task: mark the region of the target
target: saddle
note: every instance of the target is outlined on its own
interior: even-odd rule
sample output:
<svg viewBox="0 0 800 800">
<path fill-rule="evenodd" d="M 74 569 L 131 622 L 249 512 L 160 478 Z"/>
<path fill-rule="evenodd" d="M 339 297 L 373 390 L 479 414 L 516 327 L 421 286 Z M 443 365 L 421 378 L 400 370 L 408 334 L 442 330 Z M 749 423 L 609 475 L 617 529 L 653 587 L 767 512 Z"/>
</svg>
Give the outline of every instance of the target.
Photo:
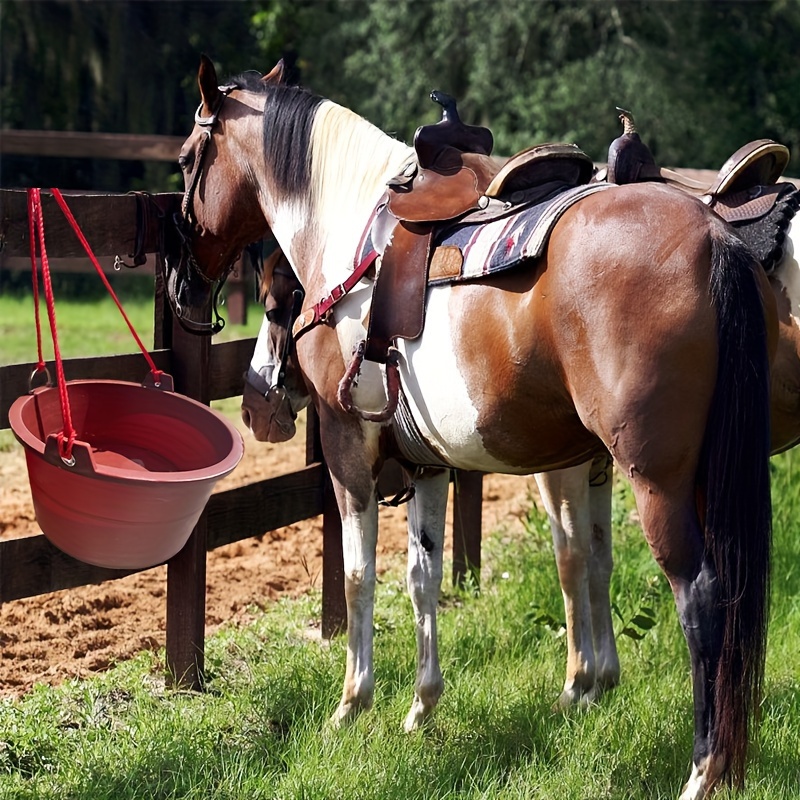
<svg viewBox="0 0 800 800">
<path fill-rule="evenodd" d="M 658 166 L 647 145 L 641 140 L 630 112 L 617 108 L 624 133 L 612 142 L 609 148 L 606 180 L 619 184 L 647 181 L 658 181 L 673 185 L 700 197 L 703 201 L 729 222 L 739 222 L 760 217 L 767 213 L 776 202 L 778 191 L 774 190 L 790 159 L 788 147 L 769 139 L 760 139 L 749 142 L 733 153 L 722 166 L 714 180 L 709 184 L 694 180 L 676 171 Z"/>
<path fill-rule="evenodd" d="M 782 259 L 786 227 L 800 205 L 800 190 L 780 179 L 790 157 L 788 148 L 770 139 L 754 140 L 741 147 L 727 159 L 712 182 L 707 184 L 689 178 L 681 173 L 658 166 L 649 149 L 639 136 L 630 112 L 617 108 L 624 133 L 609 146 L 606 180 L 619 184 L 649 181 L 667 183 L 697 196 L 720 216 L 735 227 L 740 237 L 746 241 L 768 272 Z"/>
<path fill-rule="evenodd" d="M 387 184 L 386 211 L 393 219 L 392 243 L 384 251 L 374 289 L 364 358 L 385 364 L 393 341 L 398 338 L 415 339 L 423 332 L 425 299 L 434 233 L 443 224 L 458 221 L 477 213 L 485 220 L 508 212 L 512 206 L 540 202 L 557 191 L 588 183 L 593 175 L 594 164 L 576 145 L 555 143 L 531 147 L 517 154 L 504 163 L 490 156 L 494 139 L 489 129 L 464 124 L 460 119 L 454 98 L 442 92 L 433 91 L 430 98 L 442 106 L 442 118 L 438 123 L 419 127 L 413 140 L 417 158 Z"/>
</svg>

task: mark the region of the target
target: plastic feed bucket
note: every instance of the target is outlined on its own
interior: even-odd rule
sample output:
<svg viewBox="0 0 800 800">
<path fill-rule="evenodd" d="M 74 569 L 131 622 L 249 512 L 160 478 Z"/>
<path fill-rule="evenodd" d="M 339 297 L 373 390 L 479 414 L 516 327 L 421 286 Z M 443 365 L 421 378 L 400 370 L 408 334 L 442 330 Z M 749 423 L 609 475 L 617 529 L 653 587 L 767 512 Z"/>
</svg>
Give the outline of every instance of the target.
<svg viewBox="0 0 800 800">
<path fill-rule="evenodd" d="M 67 382 L 72 421 L 77 436 L 72 453 L 75 464 L 67 465 L 59 455 L 56 437 L 63 427 L 58 389 L 43 387 L 17 399 L 9 409 L 9 423 L 25 451 L 35 515 L 42 531 L 55 546 L 83 562 L 115 569 L 139 569 L 154 566 L 172 557 L 183 547 L 197 522 L 217 481 L 232 471 L 243 456 L 243 443 L 240 434 L 226 418 L 204 405 L 177 393 L 126 382 L 93 380 Z"/>
</svg>

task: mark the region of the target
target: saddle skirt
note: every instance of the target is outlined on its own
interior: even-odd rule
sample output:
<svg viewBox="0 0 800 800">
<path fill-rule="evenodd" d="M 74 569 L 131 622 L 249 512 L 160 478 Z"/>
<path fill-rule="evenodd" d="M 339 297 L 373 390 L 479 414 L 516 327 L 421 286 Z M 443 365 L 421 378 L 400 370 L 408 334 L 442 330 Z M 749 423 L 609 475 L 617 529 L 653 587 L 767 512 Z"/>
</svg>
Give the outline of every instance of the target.
<svg viewBox="0 0 800 800">
<path fill-rule="evenodd" d="M 570 188 L 534 205 L 515 210 L 507 216 L 488 222 L 465 222 L 443 228 L 435 235 L 428 280 L 430 286 L 478 279 L 513 268 L 524 261 L 540 257 L 543 253 L 554 225 L 570 207 L 591 194 L 611 188 L 612 184 L 595 183 Z"/>
</svg>

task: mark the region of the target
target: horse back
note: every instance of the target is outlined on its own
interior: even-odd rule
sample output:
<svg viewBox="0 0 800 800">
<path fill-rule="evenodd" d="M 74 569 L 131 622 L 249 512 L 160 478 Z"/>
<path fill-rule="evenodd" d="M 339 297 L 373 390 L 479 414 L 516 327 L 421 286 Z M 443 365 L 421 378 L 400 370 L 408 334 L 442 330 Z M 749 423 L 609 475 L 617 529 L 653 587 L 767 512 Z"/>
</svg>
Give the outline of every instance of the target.
<svg viewBox="0 0 800 800">
<path fill-rule="evenodd" d="M 426 340 L 439 350 L 454 350 L 431 364 L 442 364 L 451 357 L 461 382 L 459 407 L 466 411 L 495 472 L 511 465 L 511 471 L 541 471 L 576 463 L 619 441 L 619 431 L 635 420 L 637 428 L 673 436 L 677 459 L 690 442 L 700 442 L 716 379 L 716 318 L 710 299 L 711 228 L 723 224 L 696 199 L 668 187 L 631 185 L 590 196 L 569 210 L 556 225 L 544 256 L 514 272 L 471 285 L 431 290 Z"/>
</svg>

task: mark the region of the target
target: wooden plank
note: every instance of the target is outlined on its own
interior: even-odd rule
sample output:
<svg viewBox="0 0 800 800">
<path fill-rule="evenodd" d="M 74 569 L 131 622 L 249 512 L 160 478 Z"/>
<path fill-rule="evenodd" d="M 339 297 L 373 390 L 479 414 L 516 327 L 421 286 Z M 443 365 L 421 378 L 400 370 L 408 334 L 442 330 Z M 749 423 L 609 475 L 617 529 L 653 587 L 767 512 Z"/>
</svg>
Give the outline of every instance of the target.
<svg viewBox="0 0 800 800">
<path fill-rule="evenodd" d="M 321 514 L 323 510 L 323 483 L 325 468 L 320 464 L 313 464 L 301 470 L 212 495 L 206 509 L 209 531 L 206 543 L 209 550 L 289 525 Z M 113 570 L 94 566 L 75 560 L 52 545 L 44 534 L 0 541 L 0 603 L 119 578 L 140 570 Z"/>
<path fill-rule="evenodd" d="M 322 487 L 323 543 L 322 593 L 321 633 L 323 638 L 329 639 L 346 629 L 347 621 L 347 612 L 344 581 L 344 572 L 341 519 L 328 469 L 323 465 Z M 307 419 L 306 462 L 323 461 L 318 415 L 312 405 L 308 408 Z"/>
<path fill-rule="evenodd" d="M 121 251 L 113 256 L 96 257 L 105 275 L 125 274 L 154 276 L 155 270 L 155 258 L 152 254 L 148 256 L 147 262 L 132 269 L 116 266 L 116 255 L 127 263 L 129 259 L 127 254 Z M 96 269 L 86 255 L 82 257 L 60 258 L 49 258 L 51 273 L 68 274 L 95 274 Z M 6 256 L 0 253 L 0 268 L 12 272 L 31 272 L 30 256 Z"/>
<path fill-rule="evenodd" d="M 482 472 L 456 470 L 454 474 L 453 523 L 453 582 L 455 586 L 463 585 L 467 575 L 471 574 L 476 586 L 479 585 L 481 562 L 482 494 Z"/>
<path fill-rule="evenodd" d="M 66 359 L 62 362 L 67 380 L 94 379 L 120 380 L 141 383 L 148 373 L 149 367 L 141 352 L 136 353 L 108 356 Z M 10 365 L 0 367 L 0 429 L 8 428 L 8 411 L 12 403 L 19 397 L 28 393 L 30 376 L 36 367 L 36 362 Z M 164 350 L 158 350 L 150 353 L 157 367 L 167 372 L 171 372 L 171 352 Z M 53 382 L 57 378 L 53 361 L 47 363 Z"/>
<path fill-rule="evenodd" d="M 244 387 L 244 377 L 253 355 L 256 339 L 252 337 L 244 339 L 236 340 L 223 343 L 217 343 L 212 346 L 209 369 L 210 391 L 210 400 L 217 400 L 241 395 Z"/>
<path fill-rule="evenodd" d="M 0 153 L 9 154 L 53 157 L 163 161 L 176 162 L 185 138 L 176 136 L 64 131 L 18 130 L 4 129 L 0 134 Z"/>
<path fill-rule="evenodd" d="M 167 679 L 174 685 L 195 690 L 201 689 L 203 684 L 204 660 L 206 557 L 206 548 L 208 528 L 207 516 L 204 512 L 181 551 L 168 562 L 167 575 L 166 662 Z M 193 335 L 182 328 L 179 322 L 173 317 L 171 326 L 172 370 L 176 391 L 205 404 L 210 403 L 209 370 L 211 347 L 211 337 Z M 207 309 L 207 320 L 210 321 L 210 309 Z"/>
<path fill-rule="evenodd" d="M 323 501 L 323 566 L 321 634 L 324 639 L 329 639 L 347 629 L 347 610 L 344 579 L 343 546 L 342 537 L 342 523 L 329 472 L 326 467 L 324 472 Z"/>
<path fill-rule="evenodd" d="M 322 464 L 312 464 L 300 470 L 212 495 L 207 506 L 209 528 L 207 546 L 209 550 L 254 536 L 259 536 L 265 533 L 323 513 L 323 482 L 326 476 L 326 470 Z"/>
<path fill-rule="evenodd" d="M 204 682 L 204 648 L 206 581 L 206 543 L 208 527 L 207 516 L 204 512 L 190 535 L 186 544 L 168 563 L 167 571 L 166 676 L 170 685 L 196 690 L 202 689 Z"/>
<path fill-rule="evenodd" d="M 101 257 L 119 255 L 124 258 L 135 249 L 137 238 L 137 198 L 133 194 L 117 195 L 70 194 L 65 200 L 96 256 Z M 27 193 L 23 190 L 1 189 L 0 194 L 0 239 L 4 256 L 29 257 L 30 252 L 27 210 Z M 85 257 L 85 251 L 63 213 L 49 193 L 42 192 L 42 202 L 48 258 Z M 171 220 L 172 214 L 180 208 L 182 193 L 164 193 L 149 196 L 153 203 L 147 202 L 148 223 L 145 227 L 143 250 L 148 253 L 157 252 L 160 246 L 159 215 Z"/>
<path fill-rule="evenodd" d="M 64 553 L 49 542 L 43 534 L 24 538 L 0 541 L 0 603 L 119 578 L 131 574 L 137 570 L 114 570 L 93 566 L 76 560 Z"/>
</svg>

